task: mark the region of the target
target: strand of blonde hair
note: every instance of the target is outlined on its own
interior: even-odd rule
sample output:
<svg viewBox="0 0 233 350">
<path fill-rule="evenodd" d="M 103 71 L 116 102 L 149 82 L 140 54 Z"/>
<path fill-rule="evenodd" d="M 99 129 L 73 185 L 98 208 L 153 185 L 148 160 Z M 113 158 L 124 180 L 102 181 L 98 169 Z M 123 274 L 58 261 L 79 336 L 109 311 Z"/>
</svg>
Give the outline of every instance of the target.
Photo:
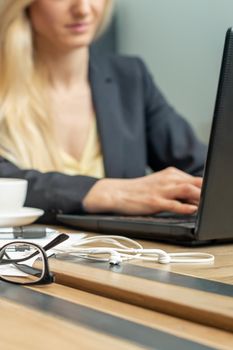
<svg viewBox="0 0 233 350">
<path fill-rule="evenodd" d="M 49 104 L 46 94 L 48 86 L 48 78 L 45 68 L 38 60 L 33 43 L 33 35 L 26 9 L 34 0 L 9 0 L 0 2 L 0 155 L 15 163 L 15 164 L 24 169 L 33 168 L 44 172 L 49 171 L 62 171 L 62 161 L 58 151 L 58 147 L 54 133 Z M 97 35 L 103 32 L 103 28 L 107 25 L 111 13 L 112 1 L 108 0 L 103 22 L 101 26 L 98 30 Z"/>
</svg>

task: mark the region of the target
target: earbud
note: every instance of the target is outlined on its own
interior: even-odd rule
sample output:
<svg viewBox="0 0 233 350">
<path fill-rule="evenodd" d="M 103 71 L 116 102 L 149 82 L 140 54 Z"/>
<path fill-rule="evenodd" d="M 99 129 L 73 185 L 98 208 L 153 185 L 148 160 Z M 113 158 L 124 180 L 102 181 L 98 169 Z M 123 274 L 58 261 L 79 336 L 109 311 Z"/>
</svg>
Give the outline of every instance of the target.
<svg viewBox="0 0 233 350">
<path fill-rule="evenodd" d="M 159 263 L 164 264 L 169 264 L 171 261 L 171 257 L 167 254 L 165 255 L 159 255 L 158 260 Z"/>
<path fill-rule="evenodd" d="M 109 264 L 114 265 L 118 265 L 123 261 L 120 254 L 117 252 L 115 251 L 111 253 L 109 261 Z"/>
</svg>

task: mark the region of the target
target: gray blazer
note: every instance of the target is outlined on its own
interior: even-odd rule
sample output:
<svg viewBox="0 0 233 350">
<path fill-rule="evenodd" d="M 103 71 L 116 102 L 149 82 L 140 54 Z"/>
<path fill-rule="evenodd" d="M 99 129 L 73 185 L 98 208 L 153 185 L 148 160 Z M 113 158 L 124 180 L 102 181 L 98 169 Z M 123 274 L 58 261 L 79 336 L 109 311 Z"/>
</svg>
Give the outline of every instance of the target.
<svg viewBox="0 0 233 350">
<path fill-rule="evenodd" d="M 150 167 L 153 171 L 158 171 L 169 166 L 174 166 L 194 175 L 202 174 L 206 153 L 206 147 L 198 141 L 188 123 L 169 105 L 156 86 L 142 61 L 137 58 L 114 55 L 99 59 L 91 55 L 89 72 L 89 76 L 103 155 L 106 177 L 113 178 L 132 178 L 145 175 L 146 168 Z M 25 205 L 44 209 L 46 213 L 42 220 L 46 222 L 54 223 L 56 213 L 75 213 L 82 212 L 82 199 L 98 179 L 87 176 L 71 176 L 56 172 L 42 173 L 32 169 L 28 170 L 22 170 L 7 160 L 0 157 L 0 177 L 15 177 L 28 179 L 29 185 L 28 192 Z"/>
</svg>

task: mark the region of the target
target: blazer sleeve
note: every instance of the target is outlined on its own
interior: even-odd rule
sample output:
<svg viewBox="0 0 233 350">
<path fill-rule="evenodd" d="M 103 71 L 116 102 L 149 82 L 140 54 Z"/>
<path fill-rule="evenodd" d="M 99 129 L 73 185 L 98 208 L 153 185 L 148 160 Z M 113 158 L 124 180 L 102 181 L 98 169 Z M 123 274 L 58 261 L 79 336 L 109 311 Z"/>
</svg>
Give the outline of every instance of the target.
<svg viewBox="0 0 233 350">
<path fill-rule="evenodd" d="M 203 172 L 207 149 L 205 145 L 198 140 L 191 127 L 187 121 L 178 114 L 176 112 L 168 103 L 155 84 L 150 74 L 147 70 L 143 62 L 139 59 L 142 74 L 144 95 L 144 101 L 146 121 L 146 132 L 148 159 L 149 166 L 155 171 L 160 170 L 169 166 L 173 166 L 193 175 L 202 175 Z"/>
<path fill-rule="evenodd" d="M 78 213 L 83 211 L 82 206 L 82 200 L 90 189 L 98 179 L 86 176 L 71 176 L 56 172 L 52 172 L 42 173 L 35 170 L 22 170 L 4 158 L 0 157 L 0 177 L 21 178 L 28 180 L 28 189 L 25 206 L 39 208 L 43 209 L 45 211 L 45 215 L 40 220 L 40 222 L 49 223 L 56 223 L 56 214 L 61 213 Z"/>
</svg>

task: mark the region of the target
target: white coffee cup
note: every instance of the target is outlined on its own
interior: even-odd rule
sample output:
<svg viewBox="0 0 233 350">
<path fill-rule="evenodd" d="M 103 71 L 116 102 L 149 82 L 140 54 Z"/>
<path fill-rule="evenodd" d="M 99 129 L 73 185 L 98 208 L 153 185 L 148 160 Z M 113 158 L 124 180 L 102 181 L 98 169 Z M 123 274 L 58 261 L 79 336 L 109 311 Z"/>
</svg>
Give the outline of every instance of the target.
<svg viewBox="0 0 233 350">
<path fill-rule="evenodd" d="M 16 212 L 20 210 L 23 206 L 26 198 L 28 181 L 24 179 L 12 178 L 0 178 L 0 213 L 9 212 Z"/>
</svg>

